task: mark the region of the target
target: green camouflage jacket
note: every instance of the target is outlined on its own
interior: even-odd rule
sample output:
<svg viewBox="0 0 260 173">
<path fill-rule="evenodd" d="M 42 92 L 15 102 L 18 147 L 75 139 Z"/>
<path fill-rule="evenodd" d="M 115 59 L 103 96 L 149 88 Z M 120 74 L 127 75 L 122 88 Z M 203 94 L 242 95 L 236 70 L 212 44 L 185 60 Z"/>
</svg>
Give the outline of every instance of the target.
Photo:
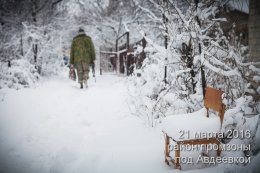
<svg viewBox="0 0 260 173">
<path fill-rule="evenodd" d="M 73 39 L 73 41 L 71 46 L 70 59 L 70 64 L 76 64 L 80 62 L 85 62 L 89 64 L 93 63 L 95 59 L 95 49 L 92 41 L 90 37 L 83 33 L 78 35 Z"/>
</svg>

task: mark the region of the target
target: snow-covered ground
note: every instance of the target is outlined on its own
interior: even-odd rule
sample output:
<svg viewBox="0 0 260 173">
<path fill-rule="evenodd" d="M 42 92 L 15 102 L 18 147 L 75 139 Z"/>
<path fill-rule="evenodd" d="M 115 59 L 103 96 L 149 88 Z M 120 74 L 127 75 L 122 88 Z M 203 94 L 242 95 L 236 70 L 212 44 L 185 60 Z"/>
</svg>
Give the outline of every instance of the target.
<svg viewBox="0 0 260 173">
<path fill-rule="evenodd" d="M 44 81 L 39 87 L 30 89 L 1 91 L 1 101 L 0 105 L 1 115 L 0 127 L 1 163 L 1 172 L 9 172 L 6 170 L 13 170 L 13 172 L 54 172 L 66 173 L 77 172 L 158 172 L 164 169 L 163 158 L 163 150 L 161 134 L 144 126 L 138 118 L 130 115 L 126 101 L 127 93 L 123 78 L 112 75 L 103 75 L 98 78 L 96 83 L 91 79 L 88 89 L 80 90 L 78 84 L 62 77 Z"/>
<path fill-rule="evenodd" d="M 0 173 L 7 173 L 15 172 L 24 173 L 114 173 L 145 173 L 180 172 L 167 166 L 164 162 L 163 154 L 164 142 L 160 127 L 154 128 L 150 128 L 144 125 L 140 119 L 130 114 L 126 100 L 128 95 L 125 83 L 125 78 L 110 74 L 106 74 L 98 77 L 96 84 L 92 78 L 90 80 L 88 89 L 80 90 L 79 85 L 75 82 L 71 81 L 64 76 L 44 80 L 38 87 L 19 90 L 0 90 Z M 189 172 L 208 172 L 209 169 L 188 171 Z M 211 170 L 218 172 L 222 169 L 215 168 Z"/>
</svg>

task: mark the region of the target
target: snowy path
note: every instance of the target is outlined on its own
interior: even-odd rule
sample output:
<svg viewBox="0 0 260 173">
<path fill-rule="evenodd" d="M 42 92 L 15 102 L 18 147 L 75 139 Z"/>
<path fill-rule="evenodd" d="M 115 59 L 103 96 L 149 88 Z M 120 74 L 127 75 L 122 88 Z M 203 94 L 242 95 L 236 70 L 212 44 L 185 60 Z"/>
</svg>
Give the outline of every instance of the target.
<svg viewBox="0 0 260 173">
<path fill-rule="evenodd" d="M 88 90 L 78 90 L 78 84 L 65 78 L 54 79 L 43 82 L 39 87 L 31 89 L 0 91 L 1 97 L 0 108 L 1 112 L 0 131 L 0 143 L 1 147 L 0 156 L 0 172 L 17 172 L 15 168 L 19 169 L 19 173 L 23 172 L 56 173 L 81 173 L 85 172 L 94 173 L 98 172 L 103 173 L 144 172 L 155 173 L 173 171 L 163 163 L 163 143 L 162 136 L 159 130 L 147 128 L 137 117 L 132 116 L 129 112 L 126 101 L 127 93 L 123 78 L 111 75 L 105 75 L 98 77 L 97 83 L 91 82 Z"/>
<path fill-rule="evenodd" d="M 144 125 L 140 119 L 130 114 L 126 101 L 127 97 L 127 90 L 123 78 L 113 75 L 108 75 L 99 76 L 96 83 L 91 80 L 88 89 L 80 90 L 78 84 L 69 80 L 65 77 L 46 80 L 39 85 L 39 87 L 19 90 L 0 90 L 0 172 L 5 173 L 115 173 L 168 173 L 179 172 L 179 170 L 173 169 L 165 164 L 163 158 L 163 137 L 160 128 L 149 128 Z M 205 173 L 210 170 L 204 169 L 194 169 L 186 172 L 196 172 Z M 211 173 L 220 171 L 217 169 L 211 170 Z"/>
</svg>

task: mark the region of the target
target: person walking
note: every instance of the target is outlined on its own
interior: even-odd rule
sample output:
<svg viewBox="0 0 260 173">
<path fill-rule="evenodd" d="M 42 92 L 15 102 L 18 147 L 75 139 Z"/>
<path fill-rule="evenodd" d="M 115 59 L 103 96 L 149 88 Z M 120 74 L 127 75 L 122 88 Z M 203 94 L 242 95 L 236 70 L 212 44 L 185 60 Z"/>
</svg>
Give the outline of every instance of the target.
<svg viewBox="0 0 260 173">
<path fill-rule="evenodd" d="M 91 37 L 86 35 L 84 29 L 80 28 L 76 37 L 74 37 L 72 42 L 70 56 L 70 64 L 71 68 L 76 68 L 78 77 L 78 81 L 80 85 L 80 89 L 82 89 L 84 84 L 86 88 L 88 87 L 87 82 L 87 81 L 89 77 L 90 65 L 94 65 L 95 58 L 95 50 L 94 45 L 92 41 Z"/>
</svg>

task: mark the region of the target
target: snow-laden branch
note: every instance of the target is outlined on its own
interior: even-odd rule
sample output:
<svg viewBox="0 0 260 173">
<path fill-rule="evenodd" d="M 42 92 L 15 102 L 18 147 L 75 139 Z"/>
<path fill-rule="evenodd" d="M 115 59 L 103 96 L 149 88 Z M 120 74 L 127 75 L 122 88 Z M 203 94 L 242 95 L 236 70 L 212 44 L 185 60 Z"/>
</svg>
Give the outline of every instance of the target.
<svg viewBox="0 0 260 173">
<path fill-rule="evenodd" d="M 255 67 L 256 66 L 251 65 L 250 64 L 249 69 L 255 72 L 260 73 L 260 69 Z"/>
<path fill-rule="evenodd" d="M 165 58 L 167 54 L 166 52 L 166 49 L 162 46 L 160 46 L 155 43 L 149 38 L 146 36 L 142 30 L 139 30 L 140 33 L 147 42 L 148 43 L 158 52 L 161 53 Z"/>
<path fill-rule="evenodd" d="M 211 57 L 211 61 L 215 63 L 214 64 L 220 65 L 224 67 L 229 70 L 232 70 L 232 68 L 231 68 L 224 63 L 219 60 L 213 55 L 209 52 L 204 50 L 204 54 L 207 55 Z"/>
<path fill-rule="evenodd" d="M 158 5 L 157 3 L 152 0 L 148 0 L 154 5 L 156 5 L 154 6 L 162 12 L 165 10 L 161 7 L 163 6 Z"/>
<path fill-rule="evenodd" d="M 230 77 L 231 76 L 237 76 L 241 77 L 241 75 L 237 72 L 238 71 L 234 69 L 232 70 L 226 71 L 220 68 L 218 68 L 209 63 L 209 61 L 208 61 L 205 59 L 204 58 L 203 65 L 204 65 L 210 70 L 214 71 L 216 73 L 220 74 L 224 76 Z"/>
<path fill-rule="evenodd" d="M 162 20 L 156 16 L 153 12 L 148 9 L 143 7 L 139 5 L 138 4 L 138 8 L 142 10 L 148 14 L 148 16 L 149 16 L 156 21 L 160 22 L 163 26 Z"/>
<path fill-rule="evenodd" d="M 41 51 L 38 56 L 41 57 L 43 53 L 48 45 L 52 40 L 53 39 L 51 39 L 47 41 L 47 44 L 46 42 L 44 46 L 43 44 L 43 47 Z"/>
<path fill-rule="evenodd" d="M 189 27 L 189 23 L 186 21 L 185 17 L 182 13 L 180 9 L 175 5 L 174 6 L 173 2 L 170 1 L 170 3 L 176 11 L 184 25 L 185 28 L 189 31 L 190 31 Z"/>
<path fill-rule="evenodd" d="M 256 65 L 260 65 L 260 62 L 250 62 L 244 63 L 239 60 L 239 55 L 238 55 L 233 51 L 231 51 L 230 54 L 230 56 L 234 57 L 236 63 L 241 66 L 245 66 Z"/>
<path fill-rule="evenodd" d="M 190 72 L 191 70 L 189 67 L 188 69 L 176 71 L 175 74 L 176 77 L 180 76 L 181 74 Z"/>
<path fill-rule="evenodd" d="M 124 21 L 123 24 L 126 32 L 130 32 L 130 31 L 126 23 Z"/>
<path fill-rule="evenodd" d="M 260 62 L 249 62 L 245 63 L 241 62 L 241 61 L 239 57 L 241 57 L 231 49 L 232 50 L 227 50 L 222 47 L 215 41 L 211 41 L 210 43 L 215 46 L 219 49 L 227 53 L 229 58 L 234 58 L 235 61 L 237 65 L 242 66 L 256 65 L 260 65 Z M 210 39 L 209 36 L 208 38 Z M 206 52 L 205 49 L 204 51 Z M 212 56 L 214 57 L 213 54 Z M 207 53 L 209 53 L 208 51 Z"/>
<path fill-rule="evenodd" d="M 215 22 L 212 23 L 212 24 L 208 26 L 204 29 L 201 29 L 201 32 L 204 33 L 207 31 L 217 23 Z"/>
<path fill-rule="evenodd" d="M 31 52 L 32 48 L 32 44 L 30 44 L 29 48 L 24 56 L 24 59 L 28 59 L 28 57 Z"/>
</svg>

